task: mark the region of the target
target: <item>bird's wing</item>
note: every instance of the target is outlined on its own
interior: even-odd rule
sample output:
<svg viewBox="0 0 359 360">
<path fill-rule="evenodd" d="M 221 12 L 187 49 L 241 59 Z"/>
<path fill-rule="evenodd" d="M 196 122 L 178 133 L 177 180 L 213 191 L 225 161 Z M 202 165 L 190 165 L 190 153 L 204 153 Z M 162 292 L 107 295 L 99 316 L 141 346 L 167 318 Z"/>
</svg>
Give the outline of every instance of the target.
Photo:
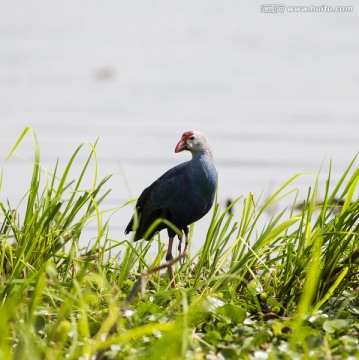
<svg viewBox="0 0 359 360">
<path fill-rule="evenodd" d="M 138 200 L 136 206 L 139 212 L 146 207 L 148 210 L 165 209 L 170 210 L 171 207 L 175 206 L 177 201 L 183 196 L 184 184 L 187 178 L 189 162 L 186 162 L 178 165 L 172 168 L 165 173 L 147 188 L 143 191 Z"/>
<path fill-rule="evenodd" d="M 139 228 L 137 230 L 138 239 L 143 236 L 146 229 L 153 221 L 160 217 L 170 220 L 171 218 L 171 210 L 176 206 L 183 195 L 183 185 L 181 186 L 185 181 L 188 171 L 189 162 L 185 162 L 174 167 L 169 170 L 143 191 L 137 201 L 136 206 L 137 215 L 139 216 L 140 220 Z M 126 228 L 124 233 L 128 234 L 133 229 L 134 219 L 134 215 Z"/>
</svg>

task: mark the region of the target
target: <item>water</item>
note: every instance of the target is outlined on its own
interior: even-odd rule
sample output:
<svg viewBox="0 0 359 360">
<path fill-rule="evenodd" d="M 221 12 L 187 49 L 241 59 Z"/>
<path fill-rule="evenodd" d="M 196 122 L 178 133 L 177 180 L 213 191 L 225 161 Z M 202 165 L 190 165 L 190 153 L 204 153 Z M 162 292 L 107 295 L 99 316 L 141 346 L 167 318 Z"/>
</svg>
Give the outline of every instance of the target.
<svg viewBox="0 0 359 360">
<path fill-rule="evenodd" d="M 114 172 L 110 185 L 113 190 L 104 207 L 117 207 L 136 195 L 171 166 L 188 159 L 188 153 L 174 154 L 174 148 L 184 130 L 199 129 L 206 133 L 211 141 L 220 178 L 219 202 L 252 192 L 268 194 L 294 174 L 301 172 L 318 172 L 322 164 L 333 160 L 333 182 L 337 179 L 358 150 L 359 118 L 358 98 L 359 92 L 359 33 L 358 8 L 352 14 L 260 14 L 261 2 L 219 1 L 97 1 L 24 1 L 3 2 L 0 17 L 0 155 L 4 170 L 1 198 L 16 206 L 28 188 L 31 174 L 31 163 L 16 156 L 5 164 L 5 158 L 25 126 L 33 126 L 39 139 L 43 166 L 51 172 L 57 158 L 64 167 L 79 143 L 99 141 L 97 149 L 101 176 Z M 120 239 L 131 212 L 130 208 L 116 213 L 111 226 L 113 238 Z M 32 158 L 32 142 L 29 136 L 16 153 L 20 156 Z M 307 187 L 315 182 L 312 175 L 303 175 L 296 183 L 305 197 Z M 208 222 L 208 216 L 196 228 L 201 238 Z M 72 177 L 79 171 L 87 154 L 82 152 Z M 331 0 L 327 5 L 339 5 Z"/>
</svg>

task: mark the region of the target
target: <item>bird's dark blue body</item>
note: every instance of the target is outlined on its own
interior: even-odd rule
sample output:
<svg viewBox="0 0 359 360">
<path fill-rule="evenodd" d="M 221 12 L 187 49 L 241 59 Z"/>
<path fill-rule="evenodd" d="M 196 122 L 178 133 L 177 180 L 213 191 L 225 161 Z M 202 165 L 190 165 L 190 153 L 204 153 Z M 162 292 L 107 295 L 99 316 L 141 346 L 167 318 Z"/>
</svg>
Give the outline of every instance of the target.
<svg viewBox="0 0 359 360">
<path fill-rule="evenodd" d="M 159 218 L 163 218 L 168 220 L 181 230 L 185 230 L 187 226 L 195 222 L 204 216 L 212 207 L 215 197 L 217 185 L 217 172 L 214 166 L 211 151 L 206 142 L 205 146 L 196 151 L 192 151 L 192 160 L 178 165 L 169 170 L 143 191 L 138 200 L 136 206 L 137 214 L 132 218 L 125 231 L 127 233 L 135 230 L 134 241 L 144 238 L 148 240 L 157 232 L 163 229 L 167 228 L 170 237 L 174 237 L 175 232 L 163 223 L 159 224 L 153 231 L 145 236 L 146 232 L 155 220 Z M 136 215 L 138 218 L 138 227 L 134 229 L 134 219 Z"/>
</svg>

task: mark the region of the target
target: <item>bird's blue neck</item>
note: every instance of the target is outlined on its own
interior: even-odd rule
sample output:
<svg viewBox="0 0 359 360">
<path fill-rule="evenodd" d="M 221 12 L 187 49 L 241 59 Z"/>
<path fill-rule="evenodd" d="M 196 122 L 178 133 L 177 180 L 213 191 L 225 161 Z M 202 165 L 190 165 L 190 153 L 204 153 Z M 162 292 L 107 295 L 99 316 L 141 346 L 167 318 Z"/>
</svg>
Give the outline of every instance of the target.
<svg viewBox="0 0 359 360">
<path fill-rule="evenodd" d="M 197 192 L 197 193 L 207 196 L 207 194 L 212 194 L 215 192 L 217 181 L 217 173 L 213 163 L 212 155 L 210 151 L 201 151 L 203 152 L 192 153 L 192 162 L 191 171 L 193 175 L 193 185 Z"/>
<path fill-rule="evenodd" d="M 193 152 L 192 155 L 192 159 L 193 161 L 197 161 L 204 158 L 209 159 L 212 161 L 213 161 L 213 157 L 211 151 L 209 150 L 204 150 L 202 151 Z"/>
</svg>

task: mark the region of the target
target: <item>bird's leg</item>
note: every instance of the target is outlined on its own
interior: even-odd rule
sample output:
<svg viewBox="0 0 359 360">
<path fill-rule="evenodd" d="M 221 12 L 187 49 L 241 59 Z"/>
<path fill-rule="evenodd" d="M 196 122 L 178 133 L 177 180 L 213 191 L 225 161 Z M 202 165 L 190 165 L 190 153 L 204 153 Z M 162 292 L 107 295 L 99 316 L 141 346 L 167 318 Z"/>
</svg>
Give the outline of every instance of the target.
<svg viewBox="0 0 359 360">
<path fill-rule="evenodd" d="M 188 242 L 189 230 L 187 226 L 184 230 L 185 236 L 185 243 L 184 254 L 186 254 L 187 256 L 188 248 Z"/>
<path fill-rule="evenodd" d="M 183 255 L 187 256 L 188 254 L 188 241 L 189 229 L 187 227 L 184 229 L 185 239 L 185 245 L 183 253 Z M 179 256 L 181 253 L 180 251 L 181 247 L 182 237 L 179 237 L 179 240 L 180 242 L 178 247 L 179 251 Z M 186 259 L 182 258 L 181 263 L 184 264 L 185 260 Z"/>
<path fill-rule="evenodd" d="M 182 236 L 180 236 L 178 235 L 179 242 L 178 245 L 178 255 L 182 254 L 181 253 L 182 240 Z"/>
<path fill-rule="evenodd" d="M 173 260 L 172 249 L 174 238 L 175 237 L 169 237 L 168 249 L 167 252 L 166 257 L 166 261 L 170 261 Z M 167 267 L 169 276 L 170 282 L 172 288 L 176 288 L 176 286 L 174 276 L 173 266 L 171 265 L 170 265 Z"/>
<path fill-rule="evenodd" d="M 173 260 L 172 249 L 174 239 L 173 237 L 169 237 L 168 249 L 167 252 L 166 257 L 166 261 L 168 261 Z"/>
</svg>

